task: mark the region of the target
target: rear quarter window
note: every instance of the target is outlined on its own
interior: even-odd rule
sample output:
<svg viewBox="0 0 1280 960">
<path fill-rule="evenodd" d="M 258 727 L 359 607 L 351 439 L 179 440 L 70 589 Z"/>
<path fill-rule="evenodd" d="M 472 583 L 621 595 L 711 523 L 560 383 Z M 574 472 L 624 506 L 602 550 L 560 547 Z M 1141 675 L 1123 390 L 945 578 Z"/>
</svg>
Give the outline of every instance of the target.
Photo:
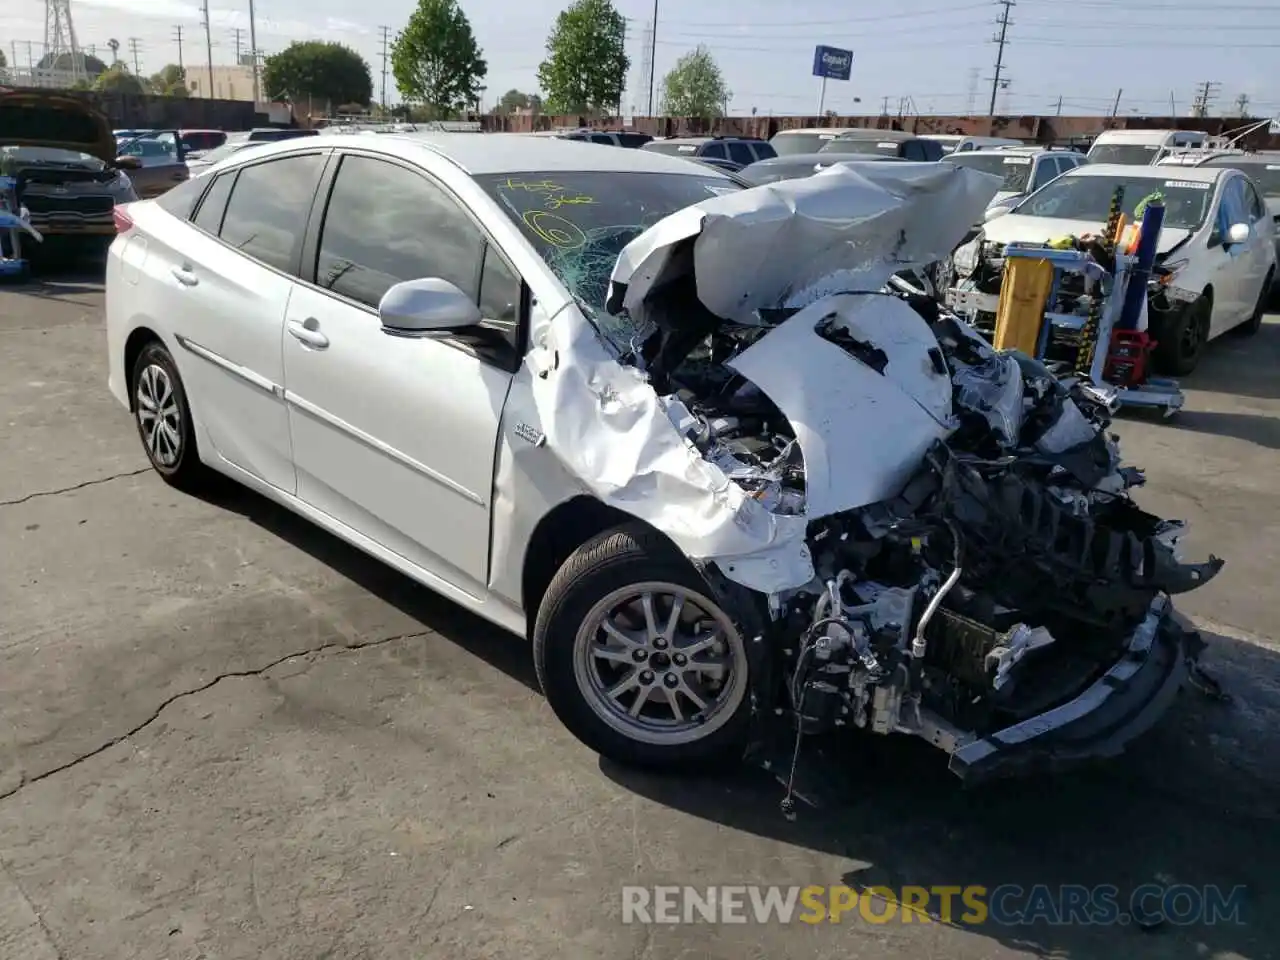
<svg viewBox="0 0 1280 960">
<path fill-rule="evenodd" d="M 184 220 L 191 219 L 197 205 L 208 184 L 202 177 L 188 180 L 161 194 L 156 200 L 156 204 L 162 209 L 174 216 Z"/>
</svg>

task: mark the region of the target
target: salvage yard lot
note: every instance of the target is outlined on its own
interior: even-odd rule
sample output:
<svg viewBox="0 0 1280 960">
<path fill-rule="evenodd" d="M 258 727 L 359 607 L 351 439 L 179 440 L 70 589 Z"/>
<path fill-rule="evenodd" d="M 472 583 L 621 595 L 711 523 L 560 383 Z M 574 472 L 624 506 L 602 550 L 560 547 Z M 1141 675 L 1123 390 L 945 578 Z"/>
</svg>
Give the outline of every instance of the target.
<svg viewBox="0 0 1280 960">
<path fill-rule="evenodd" d="M 147 469 L 130 419 L 106 393 L 101 285 L 89 279 L 55 278 L 0 296 L 0 957 L 27 960 L 239 958 L 691 958 L 1002 957 L 1267 958 L 1279 945 L 1280 613 L 1275 574 L 1280 558 L 1280 317 L 1252 340 L 1224 337 L 1189 383 L 1187 410 L 1168 423 L 1141 414 L 1118 423 L 1128 460 L 1148 469 L 1144 506 L 1193 522 L 1188 554 L 1225 556 L 1221 577 L 1180 604 L 1207 633 L 1206 664 L 1234 698 L 1224 705 L 1189 692 L 1157 731 L 1114 765 L 1060 779 L 961 792 L 935 751 L 909 740 L 850 746 L 847 777 L 819 781 L 820 810 L 801 806 L 795 823 L 779 815 L 780 786 L 762 770 L 711 783 L 647 778 L 601 763 L 559 726 L 537 692 L 527 648 L 252 494 L 230 488 L 209 502 L 173 492 Z M 1125 890 L 1151 882 L 1248 888 L 1243 925 L 1159 927 L 873 925 L 851 916 L 838 926 L 623 926 L 619 913 L 623 884 L 954 885 L 1112 884 Z"/>
</svg>

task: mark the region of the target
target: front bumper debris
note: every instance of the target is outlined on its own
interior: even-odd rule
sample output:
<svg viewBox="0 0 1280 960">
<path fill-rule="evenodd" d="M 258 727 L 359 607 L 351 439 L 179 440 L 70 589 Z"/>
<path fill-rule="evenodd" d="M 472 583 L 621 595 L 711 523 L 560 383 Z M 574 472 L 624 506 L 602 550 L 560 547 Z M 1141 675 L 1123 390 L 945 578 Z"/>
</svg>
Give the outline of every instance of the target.
<svg viewBox="0 0 1280 960">
<path fill-rule="evenodd" d="M 1126 745 L 1153 726 L 1168 709 L 1198 658 L 1204 644 L 1197 633 L 1178 624 L 1167 596 L 1160 595 L 1151 603 L 1147 616 L 1134 632 L 1124 656 L 1077 697 L 1051 710 L 991 734 L 959 744 L 952 753 L 949 769 L 968 783 L 1059 768 L 1086 760 L 1112 757 L 1122 753 Z"/>
</svg>

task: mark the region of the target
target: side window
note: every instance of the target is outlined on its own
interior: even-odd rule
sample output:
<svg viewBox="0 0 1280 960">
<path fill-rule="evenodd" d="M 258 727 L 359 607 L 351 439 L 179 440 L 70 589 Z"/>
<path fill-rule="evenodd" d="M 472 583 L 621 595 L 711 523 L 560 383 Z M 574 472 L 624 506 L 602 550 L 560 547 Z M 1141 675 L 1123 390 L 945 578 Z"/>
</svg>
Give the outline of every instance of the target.
<svg viewBox="0 0 1280 960">
<path fill-rule="evenodd" d="M 917 161 L 921 161 L 925 160 L 924 152 L 920 145 L 917 141 L 905 141 L 901 146 L 901 156 L 908 160 Z"/>
<path fill-rule="evenodd" d="M 223 218 L 236 176 L 236 171 L 231 171 L 215 177 L 197 211 L 192 221 L 194 225 L 212 235 L 217 237 L 221 229 Z M 201 178 L 187 181 L 188 184 L 199 184 Z M 175 191 L 171 191 L 161 196 L 167 196 Z"/>
<path fill-rule="evenodd" d="M 730 160 L 745 166 L 753 163 L 755 159 L 750 148 L 747 144 L 740 141 L 730 141 L 727 145 Z"/>
<path fill-rule="evenodd" d="M 268 161 L 241 168 L 228 201 L 219 236 L 227 244 L 267 265 L 286 272 L 294 271 L 309 213 L 325 160 L 321 154 L 307 154 Z"/>
<path fill-rule="evenodd" d="M 590 142 L 597 144 L 608 145 L 614 145 L 614 140 L 608 134 L 592 134 L 590 137 Z"/>
<path fill-rule="evenodd" d="M 1255 186 L 1252 182 L 1242 180 L 1250 223 L 1257 223 L 1266 217 L 1266 209 Z"/>
<path fill-rule="evenodd" d="M 760 160 L 777 158 L 776 150 L 766 141 L 759 141 L 752 144 L 756 158 Z"/>
<path fill-rule="evenodd" d="M 944 153 L 941 144 L 936 141 L 930 140 L 917 141 L 924 155 L 925 160 L 931 162 L 937 162 L 942 160 Z"/>
<path fill-rule="evenodd" d="M 724 159 L 728 159 L 726 153 L 723 142 L 711 142 L 704 145 L 700 156 Z"/>
<path fill-rule="evenodd" d="M 473 298 L 477 298 L 484 241 L 482 234 L 451 196 L 416 172 L 386 161 L 359 156 L 344 157 L 330 194 L 319 243 L 316 284 L 374 309 L 388 288 L 401 281 L 436 277 L 453 283 Z"/>
<path fill-rule="evenodd" d="M 517 275 L 492 244 L 486 244 L 481 278 L 478 304 L 482 315 L 482 325 L 502 334 L 507 341 L 516 347 L 520 315 L 523 284 Z"/>
<path fill-rule="evenodd" d="M 202 178 L 189 179 L 160 195 L 156 200 L 157 205 L 170 214 L 180 219 L 190 220 L 197 204 L 208 183 Z"/>
</svg>

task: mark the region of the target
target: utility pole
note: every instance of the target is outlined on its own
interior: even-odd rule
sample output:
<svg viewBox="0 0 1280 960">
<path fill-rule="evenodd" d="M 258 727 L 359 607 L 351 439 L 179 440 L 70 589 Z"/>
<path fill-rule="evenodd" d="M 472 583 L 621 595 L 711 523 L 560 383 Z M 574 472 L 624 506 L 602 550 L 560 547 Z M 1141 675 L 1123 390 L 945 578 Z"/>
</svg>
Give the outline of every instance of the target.
<svg viewBox="0 0 1280 960">
<path fill-rule="evenodd" d="M 1119 107 L 1123 90 L 1122 88 L 1119 88 L 1113 105 L 1113 109 L 1111 113 L 1111 117 L 1115 118 L 1118 114 Z"/>
<path fill-rule="evenodd" d="M 234 57 L 237 67 L 241 62 L 242 40 L 243 28 L 232 28 L 234 38 L 235 52 Z"/>
<path fill-rule="evenodd" d="M 139 54 L 141 43 L 141 39 L 133 36 L 128 39 L 128 44 L 134 68 L 134 76 L 141 76 Z"/>
<path fill-rule="evenodd" d="M 1249 95 L 1242 93 L 1237 98 L 1235 105 L 1237 116 L 1245 119 L 1248 115 Z"/>
<path fill-rule="evenodd" d="M 208 0 L 202 0 L 201 6 L 202 22 L 206 37 L 207 68 L 208 86 L 206 97 L 212 99 L 214 95 L 211 30 Z"/>
<path fill-rule="evenodd" d="M 256 42 L 256 20 L 254 0 L 248 1 L 249 18 L 250 50 L 252 60 L 253 90 L 254 103 L 258 103 L 260 99 L 259 64 L 258 50 Z"/>
<path fill-rule="evenodd" d="M 387 110 L 387 86 L 388 64 L 388 41 L 390 28 L 383 25 L 380 29 L 382 34 L 381 55 L 382 62 L 381 81 L 381 106 L 384 112 Z"/>
<path fill-rule="evenodd" d="M 650 42 L 649 100 L 649 113 L 651 117 L 655 114 L 653 109 L 655 92 L 656 46 L 656 37 L 658 26 L 658 14 L 659 0 L 654 0 L 652 31 Z"/>
<path fill-rule="evenodd" d="M 889 96 L 885 95 L 882 99 L 882 105 L 881 116 L 887 117 L 889 114 Z"/>
<path fill-rule="evenodd" d="M 1212 81 L 1205 81 L 1199 85 L 1192 111 L 1192 116 L 1200 118 L 1208 117 L 1211 103 L 1217 97 L 1220 83 Z"/>
<path fill-rule="evenodd" d="M 1177 118 L 1177 113 L 1174 92 L 1172 89 L 1169 96 L 1170 114 L 1170 118 Z"/>
<path fill-rule="evenodd" d="M 183 55 L 183 27 L 180 25 L 175 25 L 174 30 L 174 37 L 177 47 L 178 65 L 185 81 L 185 71 Z"/>
<path fill-rule="evenodd" d="M 1060 116 L 1062 111 L 1063 97 L 1060 95 L 1057 100 L 1056 109 L 1056 115 Z"/>
<path fill-rule="evenodd" d="M 1003 57 L 1007 41 L 1007 32 L 1011 22 L 1009 18 L 1012 7 L 1016 4 L 1016 0 L 997 0 L 1003 8 L 1001 15 L 997 22 L 1000 27 L 998 37 L 994 38 L 998 45 L 997 55 L 992 82 L 989 110 L 989 116 L 995 116 L 997 94 L 1001 86 L 1003 65 Z"/>
</svg>

